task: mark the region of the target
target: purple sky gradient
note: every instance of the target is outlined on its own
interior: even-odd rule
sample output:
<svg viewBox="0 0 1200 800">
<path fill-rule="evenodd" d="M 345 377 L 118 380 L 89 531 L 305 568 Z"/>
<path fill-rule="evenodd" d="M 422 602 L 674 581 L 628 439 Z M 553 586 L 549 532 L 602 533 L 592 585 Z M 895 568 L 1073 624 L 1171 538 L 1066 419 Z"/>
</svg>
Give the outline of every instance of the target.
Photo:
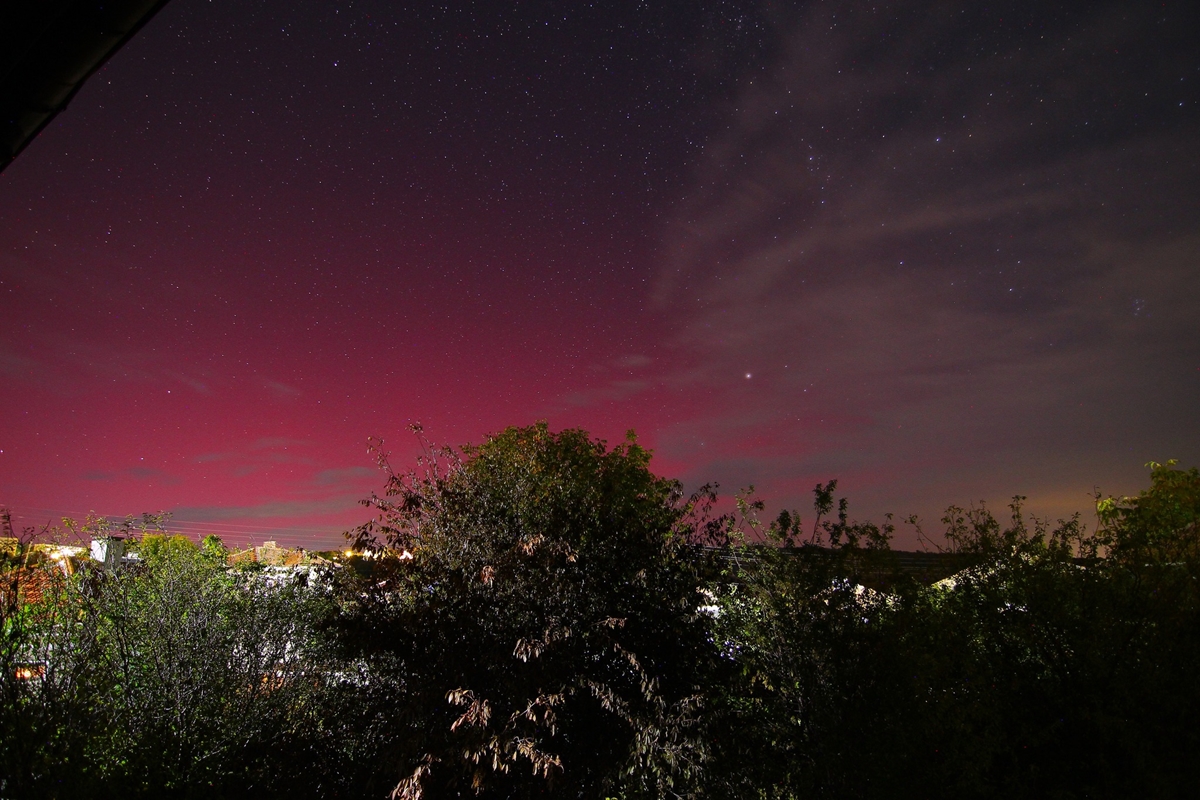
<svg viewBox="0 0 1200 800">
<path fill-rule="evenodd" d="M 1132 493 L 1144 484 L 1146 460 L 1200 460 L 1200 68 L 1198 12 L 1186 3 L 1014 3 L 984 8 L 897 2 L 868 10 L 855 3 L 682 3 L 564 10 L 561 4 L 474 4 L 452 12 L 400 10 L 394 5 L 174 0 L 82 90 L 72 105 L 0 177 L 0 500 L 31 526 L 65 514 L 170 511 L 182 531 L 328 547 L 365 513 L 354 502 L 384 482 L 364 450 L 368 435 L 385 437 L 399 467 L 418 450 L 405 425 L 420 420 L 433 441 L 457 444 L 539 418 L 615 440 L 634 427 L 664 474 L 733 491 L 753 483 L 770 508 L 808 507 L 812 484 L 837 477 L 857 518 L 918 514 L 932 522 L 945 505 L 1028 495 L 1030 509 L 1053 518 L 1089 508 L 1089 492 Z"/>
</svg>

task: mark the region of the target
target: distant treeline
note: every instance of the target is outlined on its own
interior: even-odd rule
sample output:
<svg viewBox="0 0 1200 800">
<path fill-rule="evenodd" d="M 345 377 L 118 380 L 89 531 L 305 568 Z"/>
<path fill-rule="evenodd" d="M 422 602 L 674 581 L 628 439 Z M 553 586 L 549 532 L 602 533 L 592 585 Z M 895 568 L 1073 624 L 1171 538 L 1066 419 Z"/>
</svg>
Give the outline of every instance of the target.
<svg viewBox="0 0 1200 800">
<path fill-rule="evenodd" d="M 612 449 L 576 429 L 555 433 L 542 425 L 505 430 L 478 447 L 426 449 L 415 470 L 387 473 L 386 490 L 368 501 L 377 518 L 350 534 L 359 557 L 343 565 L 270 570 L 229 567 L 220 541 L 148 536 L 133 564 L 87 564 L 72 570 L 22 561 L 17 548 L 0 556 L 0 798 L 159 797 L 819 798 L 1184 797 L 1200 786 L 1200 471 L 1152 463 L 1149 488 L 1136 497 L 1098 499 L 1096 524 L 1031 520 L 1015 498 L 1006 523 L 984 507 L 948 509 L 939 546 L 950 554 L 937 575 L 891 550 L 892 524 L 854 523 L 833 482 L 815 487 L 813 515 L 785 512 L 767 524 L 752 496 L 740 497 L 734 513 L 719 514 L 709 487 L 691 496 L 649 470 L 650 455 L 631 438 Z"/>
</svg>

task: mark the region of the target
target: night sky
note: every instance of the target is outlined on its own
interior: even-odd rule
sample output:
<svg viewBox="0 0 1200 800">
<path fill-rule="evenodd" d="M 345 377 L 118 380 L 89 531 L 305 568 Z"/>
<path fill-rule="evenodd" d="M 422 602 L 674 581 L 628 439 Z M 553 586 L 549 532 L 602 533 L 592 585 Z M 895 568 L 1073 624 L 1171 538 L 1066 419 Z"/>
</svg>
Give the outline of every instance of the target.
<svg viewBox="0 0 1200 800">
<path fill-rule="evenodd" d="M 515 423 L 584 428 L 615 443 L 631 427 L 655 453 L 654 468 L 691 486 L 718 480 L 725 494 L 753 483 L 769 508 L 808 506 L 812 485 L 836 476 L 856 518 L 918 513 L 934 528 L 943 506 L 1028 495 L 1031 510 L 1052 517 L 1090 508 L 1090 492 L 1131 493 L 1145 485 L 1148 459 L 1200 463 L 1200 11 L 1195 2 L 1053 3 L 670 2 L 417 4 L 259 0 L 172 0 L 0 177 L 0 499 L 24 526 L 67 515 L 172 510 L 178 530 L 219 533 L 228 541 L 330 546 L 367 513 L 355 502 L 383 484 L 364 443 L 382 436 L 398 467 L 410 466 L 418 445 L 406 426 L 419 420 L 434 443 L 463 444 Z"/>
</svg>

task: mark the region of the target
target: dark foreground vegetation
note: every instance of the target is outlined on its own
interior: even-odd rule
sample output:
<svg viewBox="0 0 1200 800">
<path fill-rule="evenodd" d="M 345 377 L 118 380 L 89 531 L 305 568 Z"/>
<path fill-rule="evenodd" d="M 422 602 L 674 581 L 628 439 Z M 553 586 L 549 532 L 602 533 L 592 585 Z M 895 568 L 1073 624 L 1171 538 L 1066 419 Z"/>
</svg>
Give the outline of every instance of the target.
<svg viewBox="0 0 1200 800">
<path fill-rule="evenodd" d="M 361 556 L 338 570 L 229 569 L 219 544 L 145 535 L 137 566 L 38 570 L 9 555 L 0 600 L 0 797 L 657 797 L 769 798 L 812 797 L 1190 797 L 1200 779 L 1200 561 L 1200 472 L 1152 464 L 1151 487 L 1136 497 L 1100 501 L 1095 527 L 1073 518 L 1052 528 L 1023 514 L 1017 499 L 1005 525 L 984 508 L 947 511 L 942 576 L 912 571 L 889 547 L 891 525 L 852 524 L 831 483 L 815 490 L 814 518 L 788 512 L 762 525 L 755 502 L 743 499 L 735 514 L 713 516 L 711 491 L 683 498 L 678 484 L 652 475 L 648 454 L 631 440 L 610 450 L 577 430 L 555 434 L 540 426 L 506 431 L 478 447 L 428 451 L 415 472 L 390 475 L 376 521 L 353 533 Z"/>
</svg>

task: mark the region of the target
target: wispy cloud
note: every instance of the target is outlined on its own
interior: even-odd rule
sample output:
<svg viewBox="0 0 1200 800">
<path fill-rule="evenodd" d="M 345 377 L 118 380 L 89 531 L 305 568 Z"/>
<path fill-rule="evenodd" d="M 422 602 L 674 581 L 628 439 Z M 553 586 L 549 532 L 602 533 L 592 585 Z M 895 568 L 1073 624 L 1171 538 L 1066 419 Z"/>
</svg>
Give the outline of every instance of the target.
<svg viewBox="0 0 1200 800">
<path fill-rule="evenodd" d="M 114 471 L 93 470 L 86 472 L 82 476 L 84 480 L 93 482 L 110 483 L 121 481 L 131 481 L 164 485 L 175 485 L 181 482 L 181 477 L 162 470 L 138 465 Z"/>
<path fill-rule="evenodd" d="M 37 356 L 21 353 L 0 339 L 0 373 L 13 385 L 32 388 L 59 396 L 76 396 L 100 388 L 111 391 L 115 386 L 125 390 L 131 385 L 148 385 L 165 388 L 186 388 L 203 395 L 212 395 L 211 377 L 199 371 L 185 372 L 166 364 L 163 355 L 150 349 L 123 348 L 79 336 L 39 331 L 27 337 L 36 341 Z"/>
<path fill-rule="evenodd" d="M 195 525 L 206 523 L 217 524 L 216 533 L 237 539 L 285 535 L 315 541 L 325 547 L 339 540 L 340 532 L 364 519 L 366 515 L 360 501 L 381 484 L 381 477 L 377 469 L 355 466 L 317 469 L 306 478 L 296 483 L 281 497 L 265 497 L 259 502 L 234 505 L 185 506 L 174 509 L 173 518 L 176 522 Z"/>
<path fill-rule="evenodd" d="M 316 473 L 313 479 L 315 485 L 325 487 L 349 487 L 360 488 L 367 484 L 368 488 L 380 482 L 380 470 L 359 466 L 354 467 L 338 468 L 321 470 Z"/>
<path fill-rule="evenodd" d="M 303 394 L 299 389 L 278 381 L 268 379 L 264 379 L 262 383 L 267 390 L 276 398 L 286 400 L 291 400 L 299 397 Z"/>
<path fill-rule="evenodd" d="M 304 447 L 312 444 L 311 440 L 286 437 L 263 437 L 256 440 L 247 448 L 252 451 L 271 450 L 282 448 L 297 447 Z"/>
<path fill-rule="evenodd" d="M 716 399 L 710 412 L 675 424 L 661 435 L 657 451 L 737 485 L 755 481 L 784 497 L 800 497 L 815 476 L 849 474 L 874 510 L 937 490 L 968 501 L 1001 472 L 1019 477 L 1013 492 L 1079 475 L 1084 460 L 1094 481 L 1137 471 L 1149 448 L 1198 450 L 1194 397 L 1146 391 L 1164 375 L 1200 364 L 1200 340 L 1194 298 L 1200 296 L 1200 234 L 1193 221 L 1200 194 L 1193 144 L 1200 129 L 1194 111 L 1179 112 L 1166 102 L 1184 42 L 1167 41 L 1152 13 L 1119 14 L 1102 4 L 1071 15 L 1046 15 L 1033 6 L 994 22 L 989 41 L 956 39 L 963 13 L 988 15 L 988 10 L 911 3 L 882 6 L 815 2 L 787 35 L 774 68 L 746 80 L 725 132 L 711 141 L 690 195 L 670 225 L 654 297 L 674 324 L 673 354 L 660 379 L 680 392 L 704 391 Z M 1099 53 L 1136 52 L 1139 72 L 1118 58 L 1096 58 Z M 1022 26 L 1036 19 L 1036 36 Z"/>
<path fill-rule="evenodd" d="M 303 451 L 312 444 L 309 440 L 285 437 L 263 437 L 237 449 L 204 453 L 194 457 L 194 463 L 225 463 L 234 476 L 242 477 L 261 472 L 276 466 L 288 464 L 297 465 L 315 465 L 314 460 Z"/>
<path fill-rule="evenodd" d="M 271 500 L 256 504 L 235 506 L 203 506 L 181 507 L 173 511 L 173 518 L 181 521 L 198 522 L 216 522 L 242 519 L 288 521 L 298 518 L 319 517 L 344 513 L 354 509 L 359 498 L 341 496 L 314 500 Z"/>
<path fill-rule="evenodd" d="M 615 379 L 585 391 L 574 392 L 565 396 L 562 401 L 569 406 L 587 407 L 606 402 L 617 402 L 630 399 L 645 391 L 651 385 L 647 380 L 629 379 Z"/>
</svg>

